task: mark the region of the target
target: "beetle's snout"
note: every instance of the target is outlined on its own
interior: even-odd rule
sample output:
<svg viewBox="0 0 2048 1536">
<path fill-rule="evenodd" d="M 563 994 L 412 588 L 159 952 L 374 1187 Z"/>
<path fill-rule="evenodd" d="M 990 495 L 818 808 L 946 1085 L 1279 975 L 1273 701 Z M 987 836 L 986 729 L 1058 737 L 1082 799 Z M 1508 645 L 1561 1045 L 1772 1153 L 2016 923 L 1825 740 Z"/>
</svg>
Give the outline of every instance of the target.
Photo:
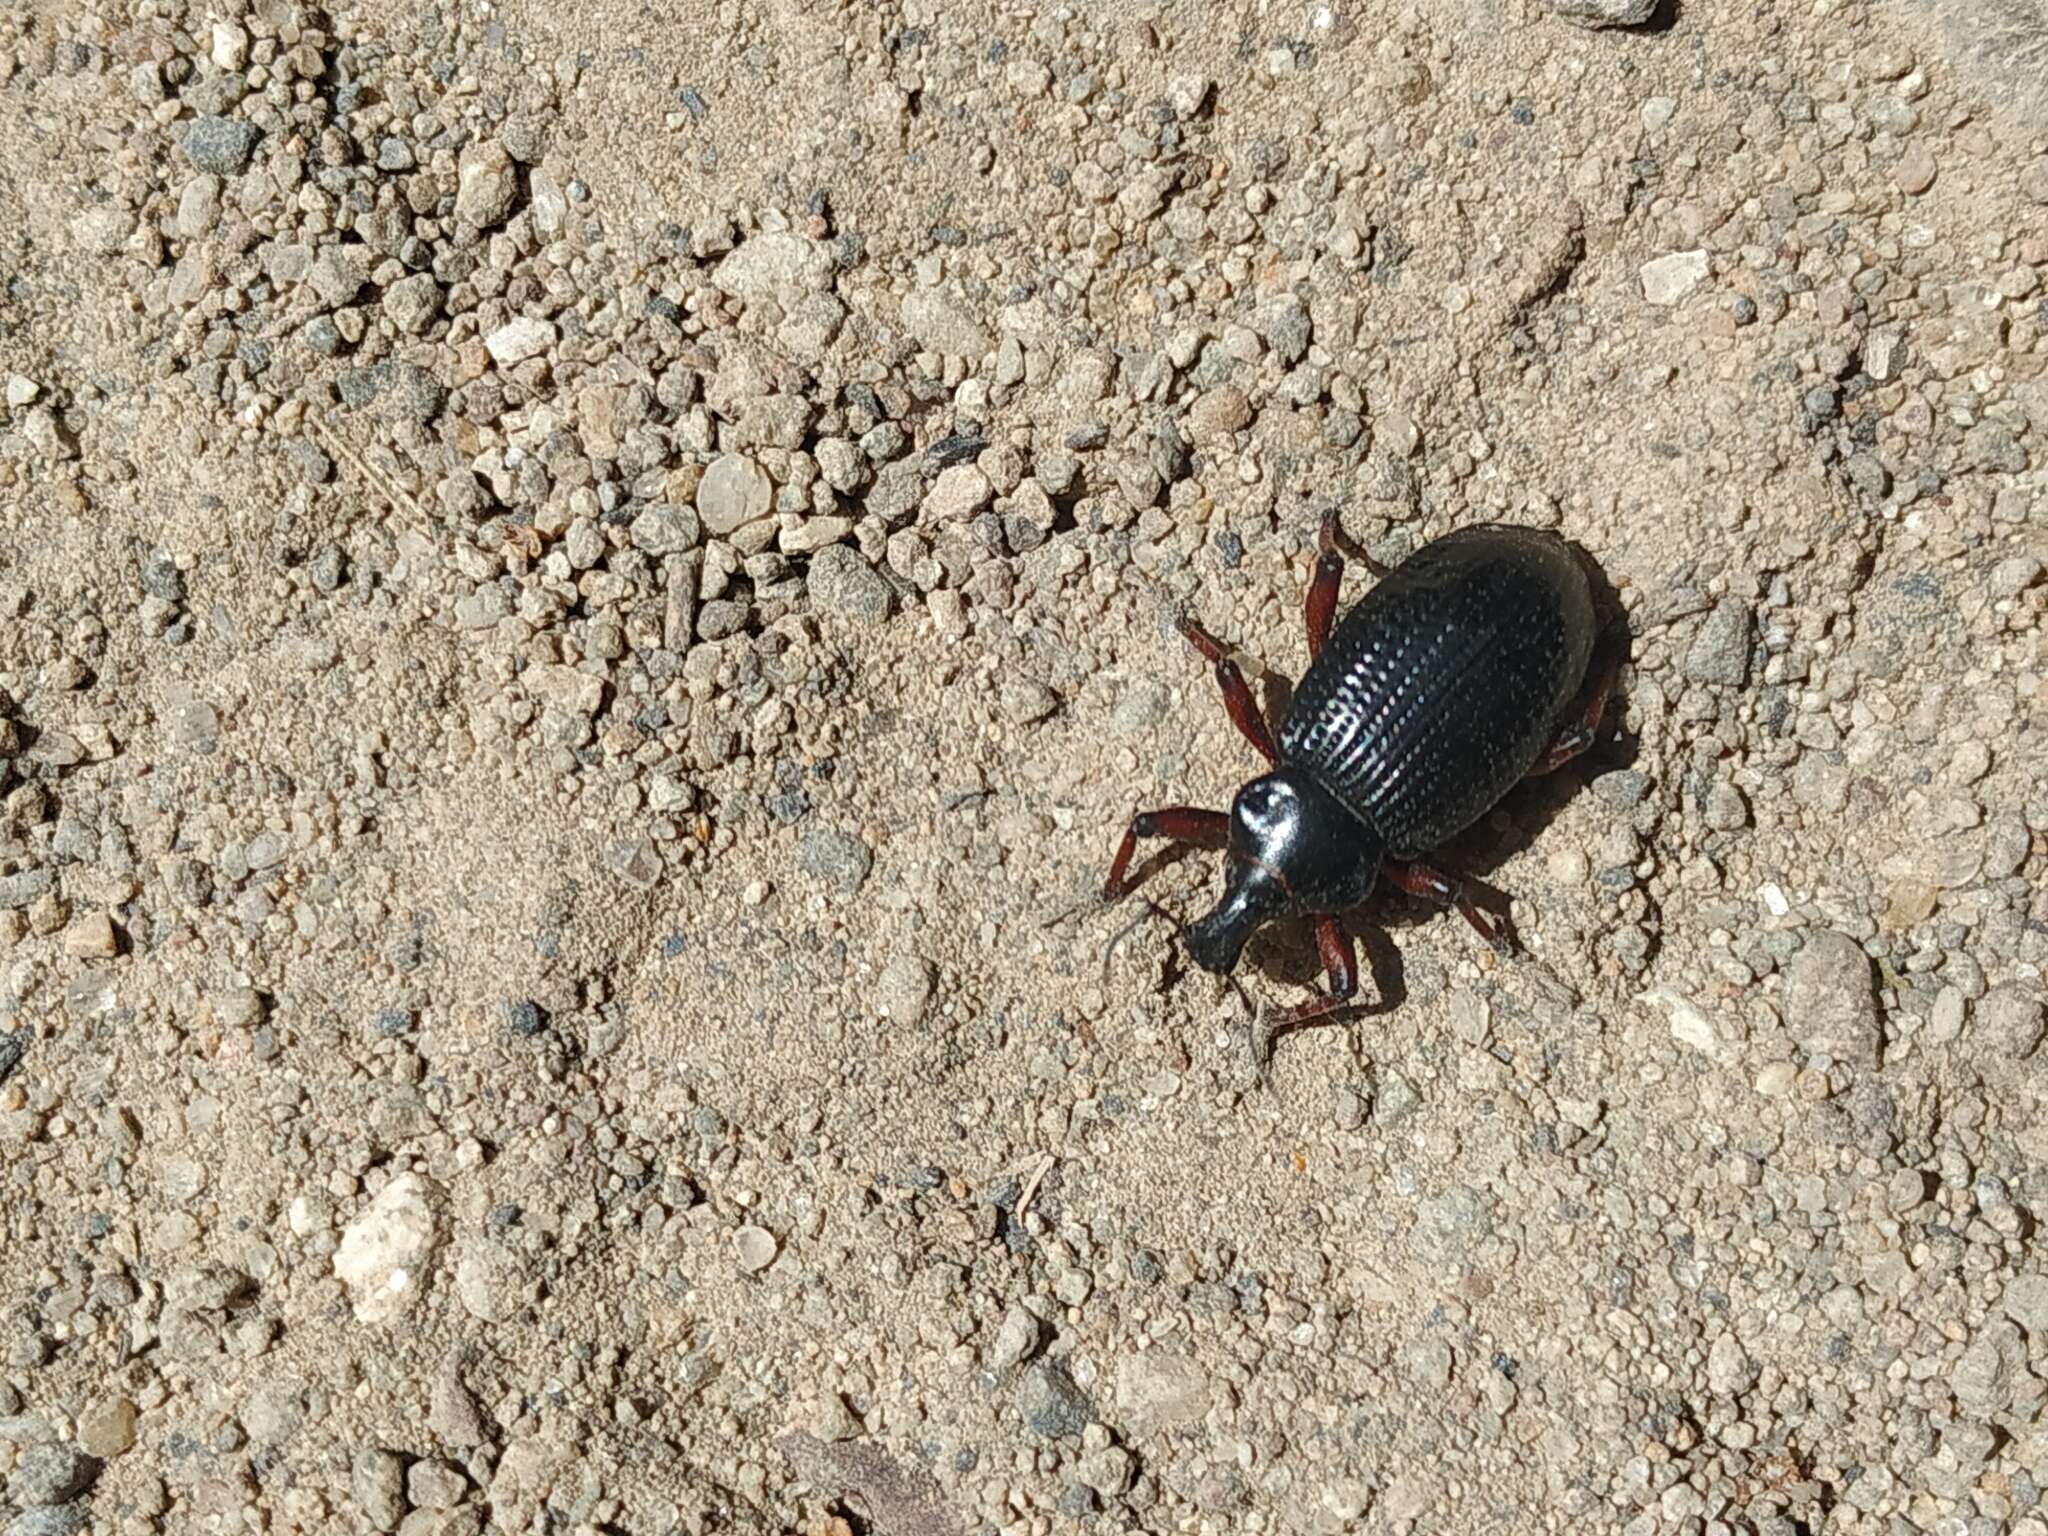
<svg viewBox="0 0 2048 1536">
<path fill-rule="evenodd" d="M 1249 937 L 1249 927 L 1236 927 L 1229 922 L 1226 914 L 1220 910 L 1186 927 L 1182 935 L 1183 944 L 1198 967 L 1215 974 L 1226 975 L 1234 970 Z"/>
<path fill-rule="evenodd" d="M 1196 964 L 1205 970 L 1222 976 L 1234 970 L 1250 937 L 1262 924 L 1277 914 L 1280 901 L 1271 880 L 1253 866 L 1233 865 L 1224 897 L 1211 912 L 1187 927 L 1181 941 Z"/>
</svg>

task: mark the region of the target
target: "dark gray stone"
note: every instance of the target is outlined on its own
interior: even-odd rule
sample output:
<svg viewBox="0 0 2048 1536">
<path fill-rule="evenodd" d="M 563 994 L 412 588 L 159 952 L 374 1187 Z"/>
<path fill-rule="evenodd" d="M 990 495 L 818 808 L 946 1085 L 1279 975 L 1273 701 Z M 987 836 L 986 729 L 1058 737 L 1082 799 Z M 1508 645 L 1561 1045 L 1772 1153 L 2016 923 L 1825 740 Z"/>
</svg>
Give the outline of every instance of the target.
<svg viewBox="0 0 2048 1536">
<path fill-rule="evenodd" d="M 813 554 L 807 576 L 807 591 L 815 609 L 864 624 L 878 624 L 888 616 L 891 596 L 889 585 L 854 548 L 844 545 L 830 545 Z"/>
<path fill-rule="evenodd" d="M 1713 685 L 1739 687 L 1747 681 L 1749 673 L 1752 627 L 1752 614 L 1748 604 L 1732 597 L 1717 603 L 1697 633 L 1683 663 L 1684 674 L 1693 681 Z"/>
<path fill-rule="evenodd" d="M 247 168 L 262 134 L 255 124 L 243 119 L 220 116 L 204 116 L 196 120 L 187 132 L 182 144 L 183 152 L 190 163 L 199 171 L 222 176 L 239 175 Z"/>
<path fill-rule="evenodd" d="M 1015 1395 L 1018 1408 L 1028 1429 L 1034 1434 L 1050 1439 L 1079 1437 L 1094 1417 L 1093 1406 L 1063 1366 L 1056 1361 L 1038 1361 L 1027 1368 L 1019 1380 Z"/>
<path fill-rule="evenodd" d="M 50 1442 L 31 1446 L 22 1452 L 8 1484 L 8 1497 L 18 1505 L 25 1507 L 43 1507 L 64 1504 L 86 1491 L 97 1476 L 101 1464 L 72 1445 Z"/>
<path fill-rule="evenodd" d="M 843 895 L 852 896 L 863 886 L 872 868 L 872 852 L 864 842 L 849 833 L 830 828 L 818 827 L 806 832 L 799 841 L 798 851 L 799 863 L 806 872 L 820 879 Z"/>
</svg>

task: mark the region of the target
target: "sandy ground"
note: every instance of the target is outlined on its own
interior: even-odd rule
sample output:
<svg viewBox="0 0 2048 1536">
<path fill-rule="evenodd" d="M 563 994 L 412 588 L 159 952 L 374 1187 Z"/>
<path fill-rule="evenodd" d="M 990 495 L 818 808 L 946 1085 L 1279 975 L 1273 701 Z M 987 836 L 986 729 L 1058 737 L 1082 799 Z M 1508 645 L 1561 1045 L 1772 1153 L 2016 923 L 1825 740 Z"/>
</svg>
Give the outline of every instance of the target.
<svg viewBox="0 0 2048 1536">
<path fill-rule="evenodd" d="M 2048 1534 L 2043 1014 L 2048 424 L 2048 10 L 2033 0 L 1729 5 L 1600 0 L 1265 4 L 361 7 L 15 5 L 0 35 L 0 1532 L 518 1532 L 1571 1532 Z M 1300 606 L 1318 520 L 1334 505 L 1352 544 L 1382 560 L 1489 519 L 1555 528 L 1589 552 L 1633 637 L 1614 712 L 1587 759 L 1510 797 L 1444 855 L 1511 912 L 1524 955 L 1501 963 L 1454 918 L 1387 896 L 1354 916 L 1371 975 L 1346 1025 L 1290 1036 L 1255 1081 L 1252 1012 L 1306 997 L 1316 957 L 1300 924 L 1261 937 L 1235 990 L 1187 966 L 1163 921 L 1085 906 L 1134 810 L 1225 802 L 1254 765 L 1172 620 L 1184 606 L 1243 648 L 1276 706 L 1304 661 Z M 1156 862 L 1145 893 L 1181 921 L 1212 899 L 1214 859 Z"/>
</svg>

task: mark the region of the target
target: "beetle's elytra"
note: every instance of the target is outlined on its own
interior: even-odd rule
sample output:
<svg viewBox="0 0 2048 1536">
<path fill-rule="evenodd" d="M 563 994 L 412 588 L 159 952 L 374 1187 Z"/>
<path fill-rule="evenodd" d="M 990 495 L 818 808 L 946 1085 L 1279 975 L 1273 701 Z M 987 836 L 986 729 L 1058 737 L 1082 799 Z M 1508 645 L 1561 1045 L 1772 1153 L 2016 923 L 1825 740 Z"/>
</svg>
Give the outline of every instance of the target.
<svg viewBox="0 0 2048 1536">
<path fill-rule="evenodd" d="M 1337 916 L 1365 899 L 1381 874 L 1406 891 L 1455 908 L 1496 949 L 1506 949 L 1506 937 L 1464 892 L 1459 881 L 1422 862 L 1430 851 L 1469 827 L 1524 777 L 1551 771 L 1591 746 L 1614 680 L 1611 663 L 1588 680 L 1597 624 L 1588 574 L 1570 547 L 1554 534 L 1504 525 L 1479 525 L 1439 537 L 1386 575 L 1338 622 L 1333 622 L 1343 567 L 1333 515 L 1325 521 L 1306 605 L 1311 662 L 1276 737 L 1260 713 L 1241 670 L 1221 642 L 1188 618 L 1181 631 L 1213 665 L 1229 716 L 1271 768 L 1241 788 L 1229 813 L 1181 806 L 1143 813 L 1131 822 L 1108 873 L 1104 895 L 1113 900 L 1128 888 L 1126 873 L 1139 839 L 1159 837 L 1227 851 L 1225 889 L 1216 907 L 1185 930 L 1181 939 L 1198 966 L 1223 975 L 1233 970 L 1252 933 L 1278 918 L 1312 916 L 1329 991 L 1275 1016 L 1274 1031 L 1321 1019 L 1349 1001 L 1358 986 L 1353 947 Z"/>
</svg>

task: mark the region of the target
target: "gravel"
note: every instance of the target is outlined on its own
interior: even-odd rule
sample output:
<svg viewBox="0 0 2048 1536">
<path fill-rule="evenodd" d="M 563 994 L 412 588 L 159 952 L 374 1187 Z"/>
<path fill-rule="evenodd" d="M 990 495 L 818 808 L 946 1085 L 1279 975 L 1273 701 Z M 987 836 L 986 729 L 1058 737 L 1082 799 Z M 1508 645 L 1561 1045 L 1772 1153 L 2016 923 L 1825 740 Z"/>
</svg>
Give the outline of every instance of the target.
<svg viewBox="0 0 2048 1536">
<path fill-rule="evenodd" d="M 1292 1530 L 1945 1531 L 2040 1536 L 2041 1138 L 2043 582 L 2044 163 L 2025 132 L 2032 13 L 1965 0 L 1903 27 L 1869 7 L 1499 6 L 1477 30 L 1434 7 L 1311 7 L 1246 36 L 1186 9 L 920 7 L 820 40 L 770 8 L 688 66 L 646 19 L 604 0 L 553 32 L 520 15 L 254 5 L 0 25 L 0 139 L 35 208 L 7 228 L 0 408 L 0 1169 L 0 1484 L 81 1452 L 107 1464 L 84 1493 L 0 1518 L 112 1529 L 683 1530 Z M 1314 936 L 1279 924 L 1227 986 L 1188 967 L 1175 932 L 1214 895 L 1215 853 L 1146 844 L 1130 900 L 1097 904 L 1106 857 L 1137 810 L 1221 806 L 1256 768 L 1172 620 L 1189 612 L 1228 636 L 1276 714 L 1304 662 L 1300 611 L 1319 521 L 1336 508 L 1350 548 L 1389 560 L 1479 520 L 1554 527 L 1584 547 L 1630 630 L 1613 710 L 1587 756 L 1510 796 L 1433 857 L 1511 910 L 1523 957 L 1501 964 L 1450 914 L 1376 898 L 1351 914 L 1366 1009 L 1288 1036 L 1254 1078 L 1246 1031 L 1308 994 Z"/>
</svg>

